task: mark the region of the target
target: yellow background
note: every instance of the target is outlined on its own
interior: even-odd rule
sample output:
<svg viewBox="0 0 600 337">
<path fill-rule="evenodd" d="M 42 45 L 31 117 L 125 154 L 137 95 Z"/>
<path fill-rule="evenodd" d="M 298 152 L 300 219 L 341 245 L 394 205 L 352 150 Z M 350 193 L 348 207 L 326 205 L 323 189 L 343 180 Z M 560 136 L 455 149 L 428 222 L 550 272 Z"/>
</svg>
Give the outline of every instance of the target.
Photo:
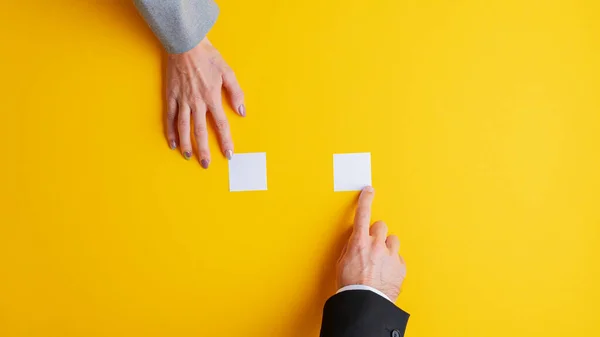
<svg viewBox="0 0 600 337">
<path fill-rule="evenodd" d="M 213 161 L 208 172 L 168 148 L 162 132 L 162 56 L 159 44 L 129 1 L 12 1 L 0 2 L 1 116 L 0 336 L 316 336 L 323 303 L 334 290 L 333 266 L 347 231 L 356 193 L 333 193 L 332 153 L 371 151 L 376 201 L 373 217 L 384 219 L 401 240 L 409 274 L 398 304 L 412 314 L 407 337 L 600 336 L 600 23 L 600 6 L 597 0 L 443 0 L 220 1 L 221 15 L 209 37 L 234 69 L 246 93 L 248 117 L 242 120 L 228 109 L 237 152 L 268 152 L 268 192 L 228 193 L 226 160 L 217 155 L 216 140 L 212 137 Z"/>
</svg>

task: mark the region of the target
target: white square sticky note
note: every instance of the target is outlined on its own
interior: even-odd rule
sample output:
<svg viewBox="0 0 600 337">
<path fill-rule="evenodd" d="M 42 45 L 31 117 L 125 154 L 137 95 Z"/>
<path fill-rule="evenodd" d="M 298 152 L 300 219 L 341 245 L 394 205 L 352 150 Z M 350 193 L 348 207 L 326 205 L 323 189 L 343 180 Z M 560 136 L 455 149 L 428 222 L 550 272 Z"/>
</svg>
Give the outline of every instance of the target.
<svg viewBox="0 0 600 337">
<path fill-rule="evenodd" d="M 248 191 L 267 190 L 266 156 L 266 153 L 262 152 L 263 153 L 244 153 L 234 154 L 231 160 L 229 160 L 229 184 L 231 192 L 244 191 Z"/>
<path fill-rule="evenodd" d="M 365 187 L 371 185 L 371 157 L 370 153 L 351 153 L 347 154 L 333 154 L 334 168 L 334 191 L 356 191 L 361 190 Z"/>
</svg>

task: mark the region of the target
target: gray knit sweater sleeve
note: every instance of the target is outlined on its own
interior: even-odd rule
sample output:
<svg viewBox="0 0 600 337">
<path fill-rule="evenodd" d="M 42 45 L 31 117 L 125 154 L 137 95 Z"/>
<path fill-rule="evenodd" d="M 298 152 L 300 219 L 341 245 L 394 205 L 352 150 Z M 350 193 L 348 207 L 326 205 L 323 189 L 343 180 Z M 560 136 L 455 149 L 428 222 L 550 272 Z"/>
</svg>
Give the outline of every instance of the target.
<svg viewBox="0 0 600 337">
<path fill-rule="evenodd" d="M 136 6 L 167 51 L 174 54 L 186 52 L 194 47 L 203 39 L 214 24 L 219 14 L 219 8 L 213 0 L 134 0 Z"/>
</svg>

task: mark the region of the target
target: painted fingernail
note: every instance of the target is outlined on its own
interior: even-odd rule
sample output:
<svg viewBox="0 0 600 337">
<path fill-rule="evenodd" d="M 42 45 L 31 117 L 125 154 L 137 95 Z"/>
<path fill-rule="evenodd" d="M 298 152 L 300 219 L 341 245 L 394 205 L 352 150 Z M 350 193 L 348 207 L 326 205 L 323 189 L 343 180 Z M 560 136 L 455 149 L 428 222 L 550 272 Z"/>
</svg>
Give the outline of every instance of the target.
<svg viewBox="0 0 600 337">
<path fill-rule="evenodd" d="M 177 145 L 175 141 L 173 140 L 171 141 L 170 141 L 169 145 L 172 150 L 177 148 Z"/>
<path fill-rule="evenodd" d="M 192 155 L 191 152 L 187 151 L 185 151 L 184 153 L 184 157 L 187 161 L 188 160 L 190 159 Z"/>
<path fill-rule="evenodd" d="M 246 111 L 245 106 L 246 105 L 242 104 L 238 107 L 238 112 L 240 116 L 245 117 L 246 115 Z"/>
<path fill-rule="evenodd" d="M 227 159 L 230 160 L 231 160 L 233 155 L 233 151 L 231 150 L 227 150 L 225 154 Z"/>
<path fill-rule="evenodd" d="M 209 165 L 209 160 L 205 159 L 202 159 L 201 162 L 201 166 L 203 169 L 207 169 Z"/>
</svg>

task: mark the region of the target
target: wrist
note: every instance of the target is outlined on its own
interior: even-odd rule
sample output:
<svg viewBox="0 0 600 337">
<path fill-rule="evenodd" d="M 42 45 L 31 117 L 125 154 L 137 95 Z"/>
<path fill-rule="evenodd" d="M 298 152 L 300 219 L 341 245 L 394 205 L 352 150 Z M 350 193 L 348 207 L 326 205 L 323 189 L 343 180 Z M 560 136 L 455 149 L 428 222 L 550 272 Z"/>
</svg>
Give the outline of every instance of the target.
<svg viewBox="0 0 600 337">
<path fill-rule="evenodd" d="M 197 45 L 190 49 L 184 52 L 178 53 L 169 53 L 168 56 L 171 59 L 195 53 L 207 46 L 213 46 L 208 38 L 209 37 L 204 37 Z"/>
<path fill-rule="evenodd" d="M 395 299 L 393 300 L 387 295 L 383 292 L 379 290 L 376 288 L 362 284 L 357 284 L 353 285 L 347 285 L 343 287 L 339 288 L 336 294 L 346 291 L 356 290 L 361 291 L 370 291 L 375 293 L 388 300 L 393 303 Z"/>
</svg>

